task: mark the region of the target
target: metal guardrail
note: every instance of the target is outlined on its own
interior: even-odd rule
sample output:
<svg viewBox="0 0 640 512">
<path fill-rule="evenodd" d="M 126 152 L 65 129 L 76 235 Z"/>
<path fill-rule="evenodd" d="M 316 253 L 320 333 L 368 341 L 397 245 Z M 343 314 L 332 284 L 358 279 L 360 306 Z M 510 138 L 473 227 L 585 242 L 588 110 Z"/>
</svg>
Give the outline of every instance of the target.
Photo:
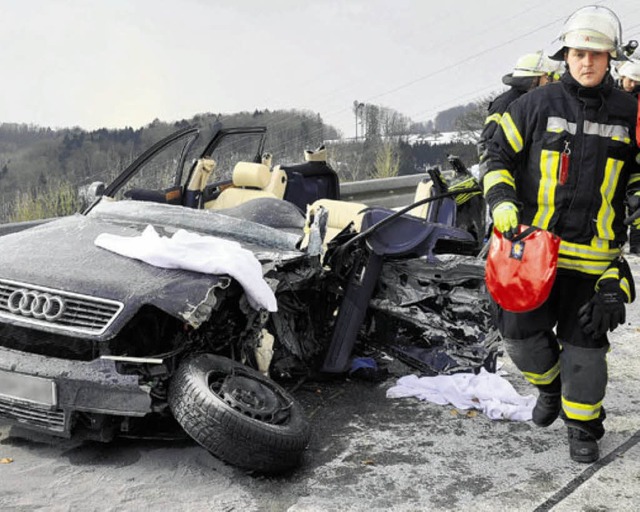
<svg viewBox="0 0 640 512">
<path fill-rule="evenodd" d="M 414 197 L 416 188 L 419 182 L 430 177 L 426 173 L 420 174 L 342 183 L 340 185 L 341 200 L 364 203 L 370 206 L 379 206 L 387 208 L 393 208 L 410 204 Z M 21 231 L 56 219 L 54 218 L 4 224 L 0 224 L 0 236 Z"/>
<path fill-rule="evenodd" d="M 346 201 L 363 203 L 372 206 L 379 206 L 387 208 L 409 205 L 413 200 L 418 183 L 423 180 L 429 179 L 429 174 L 421 174 L 393 177 L 389 178 L 373 179 L 362 181 L 341 183 L 340 188 L 341 199 Z"/>
</svg>

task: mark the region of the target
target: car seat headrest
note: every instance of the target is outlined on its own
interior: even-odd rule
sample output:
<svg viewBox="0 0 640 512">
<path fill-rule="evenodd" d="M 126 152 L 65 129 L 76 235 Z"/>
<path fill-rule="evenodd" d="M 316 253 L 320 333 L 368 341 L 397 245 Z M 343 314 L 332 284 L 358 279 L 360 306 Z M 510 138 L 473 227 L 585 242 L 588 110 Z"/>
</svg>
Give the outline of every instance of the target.
<svg viewBox="0 0 640 512">
<path fill-rule="evenodd" d="M 233 171 L 232 181 L 235 187 L 247 187 L 263 189 L 269 184 L 271 177 L 269 167 L 261 163 L 245 162 L 238 162 Z"/>
<path fill-rule="evenodd" d="M 326 148 L 323 144 L 315 150 L 305 150 L 304 153 L 305 161 L 310 162 L 327 162 L 327 155 Z"/>
</svg>

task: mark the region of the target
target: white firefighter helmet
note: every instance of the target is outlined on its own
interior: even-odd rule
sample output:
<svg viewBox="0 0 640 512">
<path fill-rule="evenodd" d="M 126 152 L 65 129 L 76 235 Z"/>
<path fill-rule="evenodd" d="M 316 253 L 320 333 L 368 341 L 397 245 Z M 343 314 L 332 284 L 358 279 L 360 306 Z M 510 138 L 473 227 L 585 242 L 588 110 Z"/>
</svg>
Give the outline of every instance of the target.
<svg viewBox="0 0 640 512">
<path fill-rule="evenodd" d="M 640 61 L 631 60 L 622 64 L 617 70 L 618 75 L 621 77 L 626 77 L 636 82 L 640 83 Z"/>
<path fill-rule="evenodd" d="M 520 57 L 517 61 L 512 74 L 513 77 L 529 77 L 553 74 L 558 70 L 558 64 L 547 57 L 542 51 L 538 51 L 538 52 L 526 54 Z"/>
<path fill-rule="evenodd" d="M 591 5 L 580 8 L 567 18 L 557 39 L 560 48 L 550 57 L 554 60 L 563 60 L 565 47 L 600 52 L 609 52 L 612 58 L 618 60 L 627 60 L 621 48 L 622 33 L 620 20 L 612 10 L 606 7 L 598 5 Z"/>
</svg>

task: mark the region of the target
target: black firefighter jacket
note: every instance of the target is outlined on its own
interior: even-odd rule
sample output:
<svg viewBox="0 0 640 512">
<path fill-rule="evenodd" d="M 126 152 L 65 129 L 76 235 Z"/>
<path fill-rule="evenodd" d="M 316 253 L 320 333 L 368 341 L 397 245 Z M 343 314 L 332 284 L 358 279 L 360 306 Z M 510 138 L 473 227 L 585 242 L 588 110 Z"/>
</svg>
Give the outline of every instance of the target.
<svg viewBox="0 0 640 512">
<path fill-rule="evenodd" d="M 489 103 L 487 116 L 477 145 L 478 157 L 483 161 L 488 142 L 492 137 L 499 125 L 502 115 L 507 109 L 511 103 L 530 90 L 534 88 L 534 80 L 538 80 L 538 77 L 514 77 L 510 74 L 503 76 L 502 82 L 511 87 L 499 95 Z"/>
<path fill-rule="evenodd" d="M 602 275 L 612 261 L 617 258 L 626 239 L 627 227 L 623 224 L 626 194 L 640 189 L 640 157 L 635 139 L 637 104 L 631 96 L 613 87 L 613 80 L 608 74 L 602 84 L 593 88 L 584 88 L 566 72 L 560 81 L 535 89 L 512 103 L 501 118 L 500 126 L 488 145 L 485 171 L 482 178 L 485 196 L 491 209 L 504 200 L 514 202 L 520 210 L 520 222 L 553 231 L 562 238 L 558 267 L 597 276 Z"/>
</svg>

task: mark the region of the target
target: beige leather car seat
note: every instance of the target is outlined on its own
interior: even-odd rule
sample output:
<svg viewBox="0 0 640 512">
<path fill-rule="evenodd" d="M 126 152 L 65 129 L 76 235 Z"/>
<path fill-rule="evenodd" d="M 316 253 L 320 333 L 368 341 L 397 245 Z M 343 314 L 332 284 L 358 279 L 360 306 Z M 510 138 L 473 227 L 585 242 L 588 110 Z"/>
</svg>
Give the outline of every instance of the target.
<svg viewBox="0 0 640 512">
<path fill-rule="evenodd" d="M 325 249 L 327 244 L 331 240 L 352 222 L 355 230 L 359 232 L 361 227 L 363 212 L 367 207 L 366 204 L 327 199 L 319 199 L 307 207 L 307 215 L 305 225 L 305 234 L 301 246 L 303 248 L 308 246 L 310 227 L 317 212 L 321 208 L 326 209 L 328 213 L 326 225 L 326 232 L 322 242 Z"/>
<path fill-rule="evenodd" d="M 415 202 L 432 196 L 433 181 L 429 179 L 425 179 L 418 183 L 414 197 L 413 202 Z M 432 202 L 421 205 L 411 210 L 407 213 L 427 220 L 432 203 Z"/>
<path fill-rule="evenodd" d="M 216 199 L 207 203 L 205 208 L 216 209 L 231 208 L 253 199 L 260 198 L 278 198 L 275 194 L 267 189 L 271 181 L 272 174 L 268 166 L 262 163 L 242 162 L 238 162 L 234 168 L 232 176 L 232 180 L 233 186 L 224 189 Z"/>
<path fill-rule="evenodd" d="M 265 188 L 265 191 L 273 193 L 278 199 L 283 199 L 285 194 L 287 183 L 288 178 L 286 172 L 282 169 L 280 165 L 277 165 L 271 169 L 271 178 L 269 182 Z"/>
</svg>

